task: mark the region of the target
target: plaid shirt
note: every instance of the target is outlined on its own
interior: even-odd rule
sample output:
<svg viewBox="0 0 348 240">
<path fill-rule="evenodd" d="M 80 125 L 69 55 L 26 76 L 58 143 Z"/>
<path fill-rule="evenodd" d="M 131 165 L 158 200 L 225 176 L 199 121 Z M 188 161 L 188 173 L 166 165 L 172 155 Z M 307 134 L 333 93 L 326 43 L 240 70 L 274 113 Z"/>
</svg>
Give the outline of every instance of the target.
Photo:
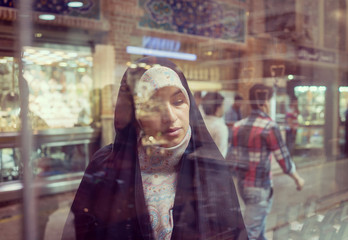
<svg viewBox="0 0 348 240">
<path fill-rule="evenodd" d="M 234 172 L 237 176 L 240 184 L 246 187 L 258 187 L 267 188 L 272 186 L 271 173 L 271 153 L 273 153 L 274 157 L 284 172 L 288 174 L 295 171 L 295 166 L 291 159 L 290 155 L 282 139 L 278 125 L 265 113 L 260 110 L 252 110 L 250 116 L 235 123 L 232 130 L 232 147 L 228 157 L 226 157 L 232 161 L 232 167 Z"/>
</svg>

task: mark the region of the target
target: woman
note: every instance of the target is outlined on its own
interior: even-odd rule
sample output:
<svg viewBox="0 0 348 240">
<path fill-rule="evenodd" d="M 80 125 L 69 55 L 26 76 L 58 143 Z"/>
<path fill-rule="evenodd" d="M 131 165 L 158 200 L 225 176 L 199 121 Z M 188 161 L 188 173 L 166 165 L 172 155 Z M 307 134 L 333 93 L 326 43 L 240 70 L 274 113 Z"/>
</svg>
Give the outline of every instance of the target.
<svg viewBox="0 0 348 240">
<path fill-rule="evenodd" d="M 115 110 L 115 118 L 116 138 L 114 143 L 99 150 L 95 155 L 86 171 L 73 203 L 70 215 L 62 239 L 68 239 L 73 230 L 77 239 L 193 239 L 246 239 L 246 234 L 234 186 L 227 167 L 206 129 L 195 104 L 183 74 L 174 64 L 167 60 L 152 57 L 139 60 L 136 68 L 129 68 L 123 76 Z M 119 112 L 122 103 L 129 101 L 131 107 L 126 111 Z M 73 218 L 73 224 L 68 223 Z"/>
<path fill-rule="evenodd" d="M 222 117 L 224 113 L 223 102 L 224 104 L 224 97 L 220 93 L 216 92 L 208 92 L 203 99 L 203 108 L 205 112 L 204 120 L 210 134 L 214 140 L 224 158 L 226 157 L 228 149 L 228 128 L 224 121 Z"/>
</svg>

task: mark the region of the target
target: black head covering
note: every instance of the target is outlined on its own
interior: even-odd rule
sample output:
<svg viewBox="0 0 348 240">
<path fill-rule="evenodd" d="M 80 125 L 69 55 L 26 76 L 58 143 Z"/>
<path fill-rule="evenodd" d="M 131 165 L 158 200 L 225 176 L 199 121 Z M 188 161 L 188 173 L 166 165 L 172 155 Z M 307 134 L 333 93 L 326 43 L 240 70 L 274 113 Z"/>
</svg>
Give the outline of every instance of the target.
<svg viewBox="0 0 348 240">
<path fill-rule="evenodd" d="M 227 164 L 207 131 L 199 111 L 194 101 L 186 80 L 183 74 L 176 65 L 168 60 L 152 57 L 140 59 L 135 63 L 137 67 L 127 69 L 122 79 L 115 111 L 115 120 L 116 138 L 114 144 L 104 147 L 95 154 L 85 173 L 72 205 L 70 218 L 74 218 L 73 223 L 75 235 L 73 239 L 89 239 L 94 240 L 103 239 L 154 239 L 149 215 L 145 201 L 137 151 L 137 122 L 135 118 L 135 110 L 132 92 L 136 82 L 146 70 L 146 66 L 152 66 L 156 64 L 170 68 L 176 72 L 188 94 L 190 103 L 190 124 L 192 132 L 190 142 L 180 162 L 180 167 L 173 210 L 173 230 L 171 239 L 248 239 L 242 218 L 236 193 Z M 69 239 L 69 223 L 67 222 L 62 239 Z M 125 104 L 130 107 L 125 108 Z"/>
</svg>

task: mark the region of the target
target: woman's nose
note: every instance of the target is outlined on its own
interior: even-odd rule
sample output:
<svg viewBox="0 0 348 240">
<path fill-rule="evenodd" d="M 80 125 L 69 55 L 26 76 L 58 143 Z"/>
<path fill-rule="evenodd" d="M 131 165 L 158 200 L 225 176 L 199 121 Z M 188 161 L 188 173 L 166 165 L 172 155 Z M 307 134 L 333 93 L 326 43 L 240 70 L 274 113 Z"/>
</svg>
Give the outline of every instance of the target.
<svg viewBox="0 0 348 240">
<path fill-rule="evenodd" d="M 172 106 L 168 103 L 167 103 L 163 109 L 161 117 L 163 122 L 165 123 L 170 122 L 174 122 L 176 120 L 176 116 L 174 111 L 173 110 Z"/>
</svg>

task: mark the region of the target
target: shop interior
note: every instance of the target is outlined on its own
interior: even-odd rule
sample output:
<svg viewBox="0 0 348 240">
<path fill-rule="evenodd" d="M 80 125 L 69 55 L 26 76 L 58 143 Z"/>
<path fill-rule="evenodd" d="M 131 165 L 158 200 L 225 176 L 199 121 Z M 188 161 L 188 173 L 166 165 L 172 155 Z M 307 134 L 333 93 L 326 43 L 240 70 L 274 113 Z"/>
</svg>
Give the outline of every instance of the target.
<svg viewBox="0 0 348 240">
<path fill-rule="evenodd" d="M 57 176 L 66 176 L 70 174 L 82 173 L 89 161 L 91 145 L 97 145 L 98 129 L 90 127 L 94 124 L 92 110 L 97 103 L 93 102 L 93 60 L 90 48 L 84 47 L 55 45 L 51 44 L 46 46 L 34 47 L 25 47 L 23 57 L 24 66 L 23 75 L 27 84 L 29 93 L 29 117 L 33 134 L 33 146 L 31 159 L 33 160 L 33 174 L 39 178 Z M 11 182 L 22 179 L 22 165 L 20 160 L 19 143 L 21 125 L 20 120 L 20 105 L 18 81 L 18 59 L 11 56 L 1 56 L 0 61 L 0 95 L 1 100 L 0 115 L 0 182 Z"/>
</svg>

